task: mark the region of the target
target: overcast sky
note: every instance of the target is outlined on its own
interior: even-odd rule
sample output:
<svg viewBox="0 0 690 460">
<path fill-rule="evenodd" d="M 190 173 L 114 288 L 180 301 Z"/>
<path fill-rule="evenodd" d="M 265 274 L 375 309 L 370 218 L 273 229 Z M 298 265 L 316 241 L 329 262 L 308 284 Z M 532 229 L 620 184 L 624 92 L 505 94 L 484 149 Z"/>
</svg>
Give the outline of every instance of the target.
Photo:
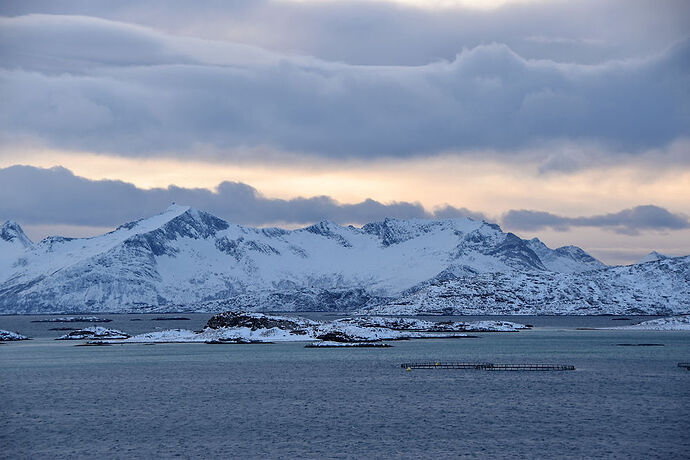
<svg viewBox="0 0 690 460">
<path fill-rule="evenodd" d="M 132 219 L 160 212 L 171 201 L 192 205 L 243 225 L 300 227 L 323 219 L 358 225 L 389 216 L 433 218 L 465 216 L 490 220 L 524 237 L 540 236 L 548 245 L 577 244 L 609 263 L 630 263 L 653 249 L 675 255 L 690 254 L 690 3 L 683 1 L 396 1 L 329 0 L 273 1 L 5 1 L 0 6 L 0 220 L 16 219 L 34 239 L 54 233 L 82 236 L 99 233 Z"/>
</svg>

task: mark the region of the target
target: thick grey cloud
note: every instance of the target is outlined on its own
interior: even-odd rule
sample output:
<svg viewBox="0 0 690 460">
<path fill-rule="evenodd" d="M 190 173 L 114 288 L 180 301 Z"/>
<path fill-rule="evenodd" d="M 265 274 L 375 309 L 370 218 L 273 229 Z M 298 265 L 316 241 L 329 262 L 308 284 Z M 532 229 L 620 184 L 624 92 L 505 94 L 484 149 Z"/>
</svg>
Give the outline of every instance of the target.
<svg viewBox="0 0 690 460">
<path fill-rule="evenodd" d="M 228 151 L 263 146 L 279 151 L 306 153 L 330 158 L 422 155 L 443 151 L 486 148 L 510 151 L 553 139 L 583 140 L 633 152 L 690 136 L 690 39 L 654 57 L 594 65 L 566 64 L 525 59 L 503 44 L 490 44 L 464 50 L 452 60 L 411 67 L 354 66 L 305 57 L 292 57 L 242 45 L 170 36 L 127 24 L 83 17 L 43 16 L 3 19 L 0 25 L 0 100 L 0 129 L 5 143 L 28 137 L 37 138 L 54 147 L 129 155 L 188 155 L 203 146 L 228 160 Z"/>
<path fill-rule="evenodd" d="M 546 212 L 527 210 L 511 210 L 503 216 L 502 223 L 509 229 L 533 231 L 548 228 L 566 232 L 572 227 L 600 227 L 610 229 L 620 233 L 629 234 L 636 234 L 641 231 L 648 230 L 678 230 L 690 228 L 690 221 L 687 216 L 672 213 L 664 208 L 653 205 L 644 205 L 620 211 L 621 212 L 585 217 L 565 217 Z"/>
<path fill-rule="evenodd" d="M 323 1 L 301 2 L 262 0 L 202 0 L 191 2 L 184 0 L 87 0 L 4 0 L 0 5 L 0 15 L 16 15 L 41 13 L 92 16 L 143 25 L 171 33 L 217 40 L 236 41 L 282 52 L 312 55 L 325 60 L 371 65 L 420 65 L 441 59 L 452 60 L 460 49 L 495 42 L 504 43 L 525 58 L 550 59 L 562 62 L 599 63 L 609 60 L 653 54 L 664 49 L 671 43 L 687 37 L 690 6 L 686 0 L 596 0 L 523 2 L 488 10 L 475 10 L 464 8 L 425 9 L 382 1 Z"/>
<path fill-rule="evenodd" d="M 102 227 L 113 227 L 125 222 L 159 213 L 173 202 L 189 205 L 215 214 L 234 223 L 257 226 L 278 225 L 306 225 L 325 219 L 341 223 L 363 224 L 389 217 L 406 218 L 453 218 L 465 216 L 480 220 L 488 220 L 483 213 L 447 205 L 430 211 L 423 208 L 419 203 L 395 202 L 386 204 L 370 199 L 354 204 L 343 204 L 327 196 L 288 199 L 267 198 L 250 185 L 236 182 L 222 182 L 215 191 L 171 186 L 167 188 L 141 189 L 127 182 L 107 180 L 91 180 L 74 175 L 71 171 L 61 167 L 46 169 L 20 165 L 0 169 L 0 221 L 12 219 L 27 225 L 60 225 Z M 565 231 L 572 227 L 598 227 L 628 234 L 651 230 L 682 230 L 690 228 L 688 217 L 654 205 L 645 205 L 610 214 L 571 218 L 540 211 L 512 210 L 503 215 L 502 224 L 509 230 L 534 231 L 549 228 Z"/>
<path fill-rule="evenodd" d="M 172 202 L 188 205 L 213 213 L 234 223 L 260 226 L 280 224 L 309 224 L 325 219 L 343 223 L 362 224 L 387 217 L 410 218 L 450 218 L 464 216 L 482 219 L 483 214 L 446 205 L 435 212 L 426 210 L 419 203 L 397 202 L 386 204 L 370 199 L 354 204 L 342 204 L 327 196 L 283 200 L 267 198 L 249 185 L 236 182 L 222 182 L 215 192 L 205 189 L 194 189 L 171 186 L 167 188 L 141 189 L 131 184 L 120 181 L 102 180 L 95 181 L 76 176 L 70 171 L 61 167 L 44 169 L 27 166 L 14 166 L 0 170 L 0 220 L 13 219 L 25 224 L 96 226 L 116 226 L 128 221 L 162 212 Z"/>
</svg>

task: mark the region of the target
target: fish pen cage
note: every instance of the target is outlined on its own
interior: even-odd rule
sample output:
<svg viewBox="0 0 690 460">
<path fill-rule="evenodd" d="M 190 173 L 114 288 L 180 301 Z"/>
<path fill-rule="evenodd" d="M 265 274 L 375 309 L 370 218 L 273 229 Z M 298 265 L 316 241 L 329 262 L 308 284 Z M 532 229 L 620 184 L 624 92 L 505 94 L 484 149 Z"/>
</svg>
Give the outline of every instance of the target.
<svg viewBox="0 0 690 460">
<path fill-rule="evenodd" d="M 574 365 L 558 364 L 501 364 L 485 362 L 455 362 L 451 363 L 445 362 L 425 362 L 421 363 L 405 363 L 401 364 L 401 368 L 408 370 L 417 369 L 455 369 L 476 370 L 499 371 L 566 371 L 575 370 Z"/>
</svg>

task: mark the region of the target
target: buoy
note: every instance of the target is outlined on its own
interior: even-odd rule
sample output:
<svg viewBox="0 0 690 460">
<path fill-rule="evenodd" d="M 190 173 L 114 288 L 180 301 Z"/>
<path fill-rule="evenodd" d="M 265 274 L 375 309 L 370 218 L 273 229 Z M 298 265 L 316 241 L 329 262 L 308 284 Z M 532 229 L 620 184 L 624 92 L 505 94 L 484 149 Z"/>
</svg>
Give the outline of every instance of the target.
<svg viewBox="0 0 690 460">
<path fill-rule="evenodd" d="M 412 369 L 409 367 L 407 367 L 406 370 L 408 372 L 410 372 Z"/>
<path fill-rule="evenodd" d="M 438 366 L 441 364 L 439 362 L 435 362 L 435 365 Z"/>
</svg>

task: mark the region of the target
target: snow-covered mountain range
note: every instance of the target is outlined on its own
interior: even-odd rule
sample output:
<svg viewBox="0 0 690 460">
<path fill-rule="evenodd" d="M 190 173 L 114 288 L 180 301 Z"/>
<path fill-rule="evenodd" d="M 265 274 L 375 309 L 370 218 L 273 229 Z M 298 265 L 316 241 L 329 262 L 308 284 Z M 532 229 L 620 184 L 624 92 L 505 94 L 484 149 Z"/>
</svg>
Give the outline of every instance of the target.
<svg viewBox="0 0 690 460">
<path fill-rule="evenodd" d="M 466 218 L 441 220 L 408 220 L 388 219 L 356 228 L 325 221 L 305 228 L 291 231 L 275 228 L 258 229 L 231 224 L 208 213 L 174 204 L 160 215 L 125 224 L 103 236 L 75 239 L 52 236 L 34 244 L 16 223 L 8 221 L 0 229 L 0 313 L 160 311 L 214 311 L 236 309 L 265 311 L 346 310 L 401 314 L 421 314 L 429 312 L 480 313 L 680 313 L 690 311 L 690 257 L 658 259 L 628 267 L 608 267 L 574 245 L 551 250 L 538 239 L 526 240 L 502 231 L 498 225 Z"/>
</svg>

